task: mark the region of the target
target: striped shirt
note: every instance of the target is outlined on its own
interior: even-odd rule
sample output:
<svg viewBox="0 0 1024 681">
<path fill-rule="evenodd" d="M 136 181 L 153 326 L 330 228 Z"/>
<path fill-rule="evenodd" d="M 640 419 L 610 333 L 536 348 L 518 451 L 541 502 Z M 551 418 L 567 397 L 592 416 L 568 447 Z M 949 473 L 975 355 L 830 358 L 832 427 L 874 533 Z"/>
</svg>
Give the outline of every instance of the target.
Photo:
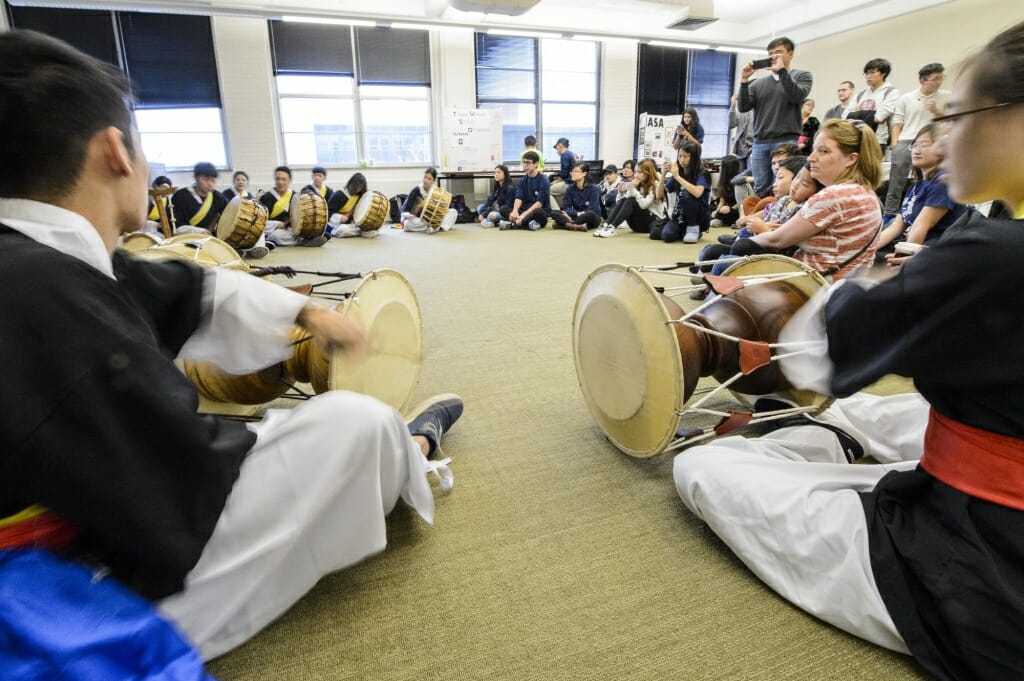
<svg viewBox="0 0 1024 681">
<path fill-rule="evenodd" d="M 818 232 L 799 244 L 799 252 L 793 257 L 820 271 L 842 263 L 867 244 L 871 243 L 857 258 L 831 277 L 835 280 L 843 278 L 859 266 L 872 264 L 877 247 L 876 240 L 882 217 L 881 207 L 875 192 L 858 184 L 839 184 L 827 187 L 808 199 L 799 214 L 819 228 Z"/>
</svg>

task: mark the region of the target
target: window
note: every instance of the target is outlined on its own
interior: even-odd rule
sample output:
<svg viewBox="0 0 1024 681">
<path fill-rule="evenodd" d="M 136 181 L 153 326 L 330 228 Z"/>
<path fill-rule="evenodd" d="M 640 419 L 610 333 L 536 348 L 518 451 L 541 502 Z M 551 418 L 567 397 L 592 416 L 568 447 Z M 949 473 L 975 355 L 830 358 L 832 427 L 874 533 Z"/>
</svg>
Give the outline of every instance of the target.
<svg viewBox="0 0 1024 681">
<path fill-rule="evenodd" d="M 687 106 L 696 109 L 705 133 L 702 151 L 702 158 L 720 158 L 728 152 L 728 114 L 732 89 L 735 54 L 708 50 L 698 51 L 642 44 L 639 48 L 637 106 L 637 112 L 661 115 L 679 115 Z"/>
<path fill-rule="evenodd" d="M 13 27 L 33 29 L 63 40 L 92 56 L 122 68 L 131 82 L 137 124 L 145 153 L 151 162 L 165 165 L 169 170 L 191 168 L 198 161 L 205 160 L 221 167 L 229 165 L 224 137 L 218 77 L 209 17 L 46 8 L 9 7 Z"/>
<path fill-rule="evenodd" d="M 424 165 L 432 162 L 428 33 L 416 31 L 300 24 L 269 21 L 286 162 L 292 165 L 414 164 Z M 329 50 L 320 49 L 322 45 L 331 45 Z"/>
<path fill-rule="evenodd" d="M 599 46 L 597 42 L 562 39 L 539 39 L 476 33 L 476 64 L 477 106 L 482 109 L 502 109 L 502 157 L 517 164 L 526 135 L 535 135 L 545 160 L 558 160 L 552 146 L 560 136 L 570 139 L 572 151 L 584 158 L 596 158 L 599 90 Z"/>
</svg>

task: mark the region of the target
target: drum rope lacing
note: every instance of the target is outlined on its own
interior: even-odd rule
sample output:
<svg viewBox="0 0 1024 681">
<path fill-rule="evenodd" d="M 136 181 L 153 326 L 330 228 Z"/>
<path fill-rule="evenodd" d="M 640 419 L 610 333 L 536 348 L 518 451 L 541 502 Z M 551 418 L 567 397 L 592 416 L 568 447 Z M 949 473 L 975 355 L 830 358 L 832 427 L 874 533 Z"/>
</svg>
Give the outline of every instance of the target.
<svg viewBox="0 0 1024 681">
<path fill-rule="evenodd" d="M 728 411 L 704 407 L 706 403 L 714 398 L 736 381 L 765 364 L 761 362 L 748 371 L 740 371 L 711 389 L 696 402 L 683 408 L 674 410 L 677 415 L 700 414 L 720 417 L 721 421 L 713 426 L 691 429 L 688 433 L 669 444 L 664 451 L 669 452 L 725 433 L 738 427 L 750 426 L 782 419 L 795 415 L 816 413 L 819 407 L 812 405 L 787 408 L 755 413 Z M 819 345 L 820 341 L 754 342 L 691 322 L 691 318 L 697 315 L 714 302 L 715 297 L 711 297 L 679 319 L 666 321 L 666 324 L 680 324 L 695 331 L 718 337 L 738 344 L 742 355 L 747 347 L 754 345 L 771 350 L 791 348 L 789 352 L 769 355 L 768 363 L 807 353 L 807 348 Z M 810 272 L 792 272 L 788 273 L 759 274 L 731 277 L 745 286 L 809 276 Z M 673 270 L 695 266 L 716 264 L 722 260 L 629 268 L 639 272 L 658 272 L 672 276 L 693 276 Z M 707 287 L 706 283 L 675 287 L 653 287 L 657 292 L 672 296 L 699 289 Z M 729 259 L 733 264 L 750 259 L 744 258 Z"/>
</svg>

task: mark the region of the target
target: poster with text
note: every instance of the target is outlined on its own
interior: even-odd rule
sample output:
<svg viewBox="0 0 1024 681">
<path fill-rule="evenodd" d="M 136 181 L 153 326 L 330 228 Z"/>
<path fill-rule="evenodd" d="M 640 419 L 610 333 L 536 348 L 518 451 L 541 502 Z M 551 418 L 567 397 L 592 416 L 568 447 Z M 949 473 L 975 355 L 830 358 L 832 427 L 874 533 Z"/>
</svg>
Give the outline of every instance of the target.
<svg viewBox="0 0 1024 681">
<path fill-rule="evenodd" d="M 643 113 L 639 118 L 639 130 L 637 154 L 637 159 L 651 158 L 659 168 L 666 161 L 676 160 L 676 151 L 671 147 L 677 125 L 681 124 L 681 114 L 671 115 L 663 115 Z"/>
<path fill-rule="evenodd" d="M 444 115 L 442 158 L 442 171 L 447 172 L 459 172 L 488 171 L 501 162 L 502 128 L 502 113 L 500 109 L 471 109 L 451 108 Z"/>
</svg>

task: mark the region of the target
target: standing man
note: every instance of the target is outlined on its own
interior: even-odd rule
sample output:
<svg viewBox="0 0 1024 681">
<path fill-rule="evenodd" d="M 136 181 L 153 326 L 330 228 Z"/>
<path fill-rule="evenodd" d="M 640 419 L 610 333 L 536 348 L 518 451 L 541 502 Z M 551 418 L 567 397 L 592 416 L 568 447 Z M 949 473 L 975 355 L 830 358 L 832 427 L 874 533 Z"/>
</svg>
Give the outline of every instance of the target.
<svg viewBox="0 0 1024 681">
<path fill-rule="evenodd" d="M 731 146 L 731 151 L 740 160 L 741 170 L 746 170 L 749 166 L 749 159 L 753 145 L 753 118 L 751 112 L 737 112 L 738 95 L 732 95 L 729 113 L 729 128 L 733 133 L 733 142 Z"/>
<path fill-rule="evenodd" d="M 900 94 L 899 90 L 886 81 L 891 71 L 891 65 L 888 60 L 877 58 L 869 61 L 864 68 L 864 75 L 867 87 L 858 94 L 855 101 L 855 108 L 858 113 L 853 116 L 875 126 L 875 131 L 884 157 L 889 145 L 890 134 L 888 121 L 893 113 Z"/>
<path fill-rule="evenodd" d="M 523 154 L 522 161 L 526 174 L 519 182 L 516 188 L 515 200 L 508 222 L 501 222 L 500 229 L 511 229 L 516 228 L 537 231 L 544 227 L 548 218 L 548 209 L 550 197 L 550 182 L 547 176 L 540 173 L 538 168 L 539 156 L 536 152 L 528 151 Z"/>
<path fill-rule="evenodd" d="M 770 75 L 750 81 L 755 69 L 754 62 L 750 62 L 742 69 L 739 96 L 739 112 L 753 111 L 753 145 L 751 155 L 751 165 L 755 181 L 755 192 L 759 195 L 766 195 L 774 179 L 770 167 L 771 152 L 780 144 L 787 143 L 796 145 L 802 129 L 802 119 L 801 108 L 813 85 L 813 78 L 810 72 L 790 68 L 795 48 L 794 42 L 784 36 L 773 40 L 766 47 L 771 64 L 766 66 Z"/>
<path fill-rule="evenodd" d="M 885 216 L 890 218 L 897 215 L 911 168 L 911 145 L 918 132 L 944 111 L 949 92 L 939 89 L 944 81 L 944 66 L 939 63 L 930 63 L 919 69 L 919 88 L 902 96 L 897 100 L 892 118 L 891 161 L 888 189 L 884 207 Z"/>
<path fill-rule="evenodd" d="M 220 215 L 227 206 L 227 200 L 214 188 L 218 174 L 217 168 L 210 162 L 199 162 L 194 167 L 194 184 L 189 187 L 183 187 L 173 194 L 172 201 L 177 234 L 189 233 L 208 234 L 215 232 Z"/>
<path fill-rule="evenodd" d="M 840 119 L 846 118 L 847 113 L 853 110 L 853 103 L 851 102 L 855 88 L 854 82 L 849 81 L 843 81 L 839 86 L 837 92 L 839 103 L 828 110 L 823 117 L 822 122 L 835 118 Z"/>
<path fill-rule="evenodd" d="M 575 154 L 569 150 L 569 139 L 562 137 L 557 140 L 554 148 L 560 157 L 560 165 L 559 172 L 551 178 L 551 211 L 561 210 L 562 199 L 571 180 L 571 171 L 576 162 Z"/>
</svg>

